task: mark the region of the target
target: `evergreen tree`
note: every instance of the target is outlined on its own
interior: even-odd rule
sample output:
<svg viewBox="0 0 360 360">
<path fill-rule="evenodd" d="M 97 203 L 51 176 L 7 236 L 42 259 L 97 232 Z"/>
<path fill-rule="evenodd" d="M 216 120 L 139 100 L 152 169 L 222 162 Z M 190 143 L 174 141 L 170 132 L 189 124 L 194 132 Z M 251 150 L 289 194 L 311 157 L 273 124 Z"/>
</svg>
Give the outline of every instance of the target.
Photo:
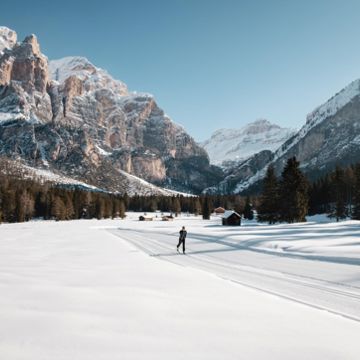
<svg viewBox="0 0 360 360">
<path fill-rule="evenodd" d="M 308 184 L 307 180 L 299 168 L 299 163 L 296 159 L 296 157 L 291 157 L 287 162 L 283 170 L 279 187 L 280 207 L 280 220 L 285 221 L 290 223 L 307 221 L 305 217 L 308 211 Z"/>
<path fill-rule="evenodd" d="M 331 180 L 332 200 L 332 206 L 328 215 L 328 216 L 332 218 L 336 218 L 336 221 L 346 218 L 346 196 L 345 177 L 344 170 L 337 166 L 334 173 L 333 172 Z"/>
<path fill-rule="evenodd" d="M 35 202 L 35 214 L 37 217 L 41 217 L 45 219 L 49 219 L 50 217 L 50 202 L 48 194 L 48 189 L 49 188 L 45 187 L 40 191 L 36 191 Z"/>
<path fill-rule="evenodd" d="M 29 221 L 32 217 L 34 213 L 35 207 L 35 202 L 33 196 L 33 195 L 30 191 L 26 189 L 22 189 L 22 190 L 17 192 L 17 194 L 19 194 L 17 201 L 19 202 L 17 205 L 18 216 L 18 220 L 17 221 L 21 222 L 25 221 Z"/>
<path fill-rule="evenodd" d="M 202 198 L 202 216 L 204 220 L 209 220 L 212 210 L 212 202 L 210 197 L 208 196 L 206 196 Z"/>
<path fill-rule="evenodd" d="M 357 164 L 355 168 L 355 175 L 354 194 L 353 204 L 352 217 L 353 219 L 360 220 L 360 164 Z"/>
<path fill-rule="evenodd" d="M 238 213 L 240 214 L 244 213 L 245 205 L 244 199 L 239 195 L 235 195 L 233 200 L 233 204 L 232 208 Z"/>
<path fill-rule="evenodd" d="M 75 213 L 74 207 L 73 205 L 73 201 L 72 197 L 70 193 L 66 193 L 64 197 L 65 213 L 65 219 L 68 220 L 74 219 Z"/>
<path fill-rule="evenodd" d="M 199 197 L 195 197 L 194 199 L 193 197 L 193 212 L 195 216 L 196 214 L 196 216 L 200 214 L 201 214 L 201 203 Z"/>
<path fill-rule="evenodd" d="M 51 216 L 58 221 L 61 220 L 66 220 L 66 210 L 65 205 L 63 201 L 60 196 L 56 195 L 55 194 L 52 198 L 51 203 Z"/>
<path fill-rule="evenodd" d="M 126 215 L 125 214 L 126 211 L 125 200 L 121 199 L 119 201 L 119 217 L 123 219 Z"/>
<path fill-rule="evenodd" d="M 107 195 L 101 197 L 104 203 L 104 209 L 103 216 L 104 218 L 108 218 L 112 217 L 113 208 L 112 203 L 112 202 L 111 198 Z"/>
<path fill-rule="evenodd" d="M 267 222 L 270 224 L 274 224 L 279 218 L 279 213 L 280 211 L 278 199 L 278 181 L 275 174 L 274 168 L 271 164 L 267 169 L 267 173 L 263 182 L 263 190 L 260 198 L 260 202 L 259 206 L 257 210 L 258 216 L 258 220 L 261 221 Z"/>
<path fill-rule="evenodd" d="M 245 219 L 252 220 L 253 220 L 254 216 L 254 214 L 251 202 L 250 203 L 250 198 L 251 197 L 247 196 L 244 209 L 244 213 L 243 214 Z"/>
<path fill-rule="evenodd" d="M 17 221 L 16 212 L 15 214 L 16 204 L 16 196 L 15 187 L 13 190 L 10 186 L 6 187 L 5 187 L 2 201 L 3 207 L 3 220 L 6 222 L 15 222 Z"/>
<path fill-rule="evenodd" d="M 177 196 L 172 198 L 172 206 L 171 211 L 175 213 L 175 216 L 179 216 L 177 215 L 180 214 L 182 209 L 181 210 L 181 205 L 179 196 Z"/>
<path fill-rule="evenodd" d="M 95 210 L 96 218 L 99 220 L 103 219 L 105 214 L 105 202 L 103 198 L 98 194 L 97 193 L 95 205 Z"/>
<path fill-rule="evenodd" d="M 125 208 L 125 204 L 124 199 L 120 198 L 115 198 L 113 201 L 113 209 L 112 218 L 119 218 L 117 217 L 123 218 L 125 217 L 125 213 L 126 209 Z"/>
</svg>

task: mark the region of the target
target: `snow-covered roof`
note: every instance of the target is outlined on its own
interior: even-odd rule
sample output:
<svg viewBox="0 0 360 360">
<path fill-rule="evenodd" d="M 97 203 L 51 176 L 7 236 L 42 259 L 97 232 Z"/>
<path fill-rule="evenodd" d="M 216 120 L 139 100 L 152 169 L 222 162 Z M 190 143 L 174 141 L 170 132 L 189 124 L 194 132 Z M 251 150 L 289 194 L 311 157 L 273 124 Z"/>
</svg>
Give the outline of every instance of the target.
<svg viewBox="0 0 360 360">
<path fill-rule="evenodd" d="M 240 219 L 241 215 L 236 212 L 232 210 L 226 210 L 222 217 L 225 218 L 229 218 L 231 215 L 236 214 Z"/>
</svg>

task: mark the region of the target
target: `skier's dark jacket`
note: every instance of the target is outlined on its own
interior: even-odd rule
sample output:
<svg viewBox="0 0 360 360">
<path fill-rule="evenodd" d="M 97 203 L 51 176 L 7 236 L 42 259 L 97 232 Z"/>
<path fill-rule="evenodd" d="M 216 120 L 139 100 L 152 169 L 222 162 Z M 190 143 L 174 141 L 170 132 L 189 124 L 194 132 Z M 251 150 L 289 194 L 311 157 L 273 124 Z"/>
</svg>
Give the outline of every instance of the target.
<svg viewBox="0 0 360 360">
<path fill-rule="evenodd" d="M 187 235 L 187 231 L 185 230 L 180 230 L 179 235 L 180 233 L 179 240 L 185 240 L 185 239 Z"/>
</svg>

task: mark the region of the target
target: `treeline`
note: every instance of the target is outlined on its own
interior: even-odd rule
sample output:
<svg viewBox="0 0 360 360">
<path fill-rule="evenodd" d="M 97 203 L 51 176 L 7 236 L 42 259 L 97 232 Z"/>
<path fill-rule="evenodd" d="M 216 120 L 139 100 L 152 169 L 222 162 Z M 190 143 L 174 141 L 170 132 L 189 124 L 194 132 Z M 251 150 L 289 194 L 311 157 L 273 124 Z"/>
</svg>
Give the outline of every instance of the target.
<svg viewBox="0 0 360 360">
<path fill-rule="evenodd" d="M 32 180 L 21 180 L 17 177 L 0 174 L 0 222 L 23 222 L 36 218 L 60 220 L 87 219 L 95 218 L 99 219 L 108 218 L 125 217 L 125 211 L 150 212 L 159 211 L 172 213 L 176 216 L 182 212 L 202 215 L 204 219 L 208 219 L 214 208 L 221 206 L 227 209 L 233 209 L 242 214 L 251 201 L 238 195 L 230 195 L 226 196 L 218 195 L 197 197 L 193 196 L 135 196 L 131 197 L 92 191 L 80 187 L 72 188 L 61 186 L 55 186 L 50 183 L 41 184 Z"/>
<path fill-rule="evenodd" d="M 309 215 L 313 214 L 324 213 L 338 221 L 345 218 L 350 217 L 353 219 L 360 220 L 360 164 L 353 165 L 343 168 L 337 166 L 334 171 L 319 179 L 312 184 L 309 189 Z"/>
<path fill-rule="evenodd" d="M 151 212 L 158 211 L 171 213 L 176 215 L 182 212 L 200 215 L 205 219 L 209 219 L 211 214 L 215 208 L 220 207 L 234 210 L 247 219 L 253 219 L 256 210 L 258 220 L 270 223 L 283 222 L 296 222 L 305 221 L 305 215 L 324 214 L 339 220 L 349 217 L 360 220 L 360 164 L 344 168 L 338 167 L 331 173 L 310 184 L 302 173 L 298 162 L 295 157 L 288 160 L 279 179 L 275 174 L 274 168 L 270 165 L 263 182 L 263 188 L 260 196 L 248 197 L 237 195 L 206 195 L 198 197 L 194 196 L 135 196 L 131 197 L 101 192 L 90 191 L 84 188 L 71 188 L 63 186 L 55 186 L 50 183 L 41 184 L 32 180 L 20 180 L 16 177 L 0 174 L 0 222 L 22 222 L 37 218 L 61 220 L 83 219 L 124 218 L 126 211 Z"/>
<path fill-rule="evenodd" d="M 22 222 L 37 218 L 61 220 L 83 219 L 98 218 L 124 217 L 126 209 L 124 198 L 113 194 L 89 191 L 84 189 L 78 188 L 71 189 L 64 187 L 56 187 L 50 184 L 45 184 L 41 185 L 31 180 L 21 180 L 0 174 L 0 222 Z"/>
</svg>

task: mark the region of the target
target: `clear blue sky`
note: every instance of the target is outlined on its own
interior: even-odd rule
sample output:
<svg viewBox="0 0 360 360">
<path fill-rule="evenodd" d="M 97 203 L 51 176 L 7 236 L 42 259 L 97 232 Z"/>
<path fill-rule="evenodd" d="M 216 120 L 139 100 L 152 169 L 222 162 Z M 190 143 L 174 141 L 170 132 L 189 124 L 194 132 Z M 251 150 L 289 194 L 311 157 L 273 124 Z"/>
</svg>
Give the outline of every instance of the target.
<svg viewBox="0 0 360 360">
<path fill-rule="evenodd" d="M 217 128 L 237 128 L 260 117 L 287 127 L 300 127 L 304 122 L 307 114 L 350 82 L 360 77 L 360 1 L 354 0 L 257 0 L 169 0 L 103 1 L 79 0 L 45 1 L 33 0 L 29 1 L 5 1 L 0 6 L 0 24 L 16 30 L 20 39 L 31 33 L 38 35 L 43 52 L 51 59 L 72 55 L 85 56 L 97 66 L 104 68 L 115 77 L 126 82 L 130 90 L 154 93 L 159 104 L 174 121 L 182 125 L 197 140 L 205 140 Z"/>
</svg>

